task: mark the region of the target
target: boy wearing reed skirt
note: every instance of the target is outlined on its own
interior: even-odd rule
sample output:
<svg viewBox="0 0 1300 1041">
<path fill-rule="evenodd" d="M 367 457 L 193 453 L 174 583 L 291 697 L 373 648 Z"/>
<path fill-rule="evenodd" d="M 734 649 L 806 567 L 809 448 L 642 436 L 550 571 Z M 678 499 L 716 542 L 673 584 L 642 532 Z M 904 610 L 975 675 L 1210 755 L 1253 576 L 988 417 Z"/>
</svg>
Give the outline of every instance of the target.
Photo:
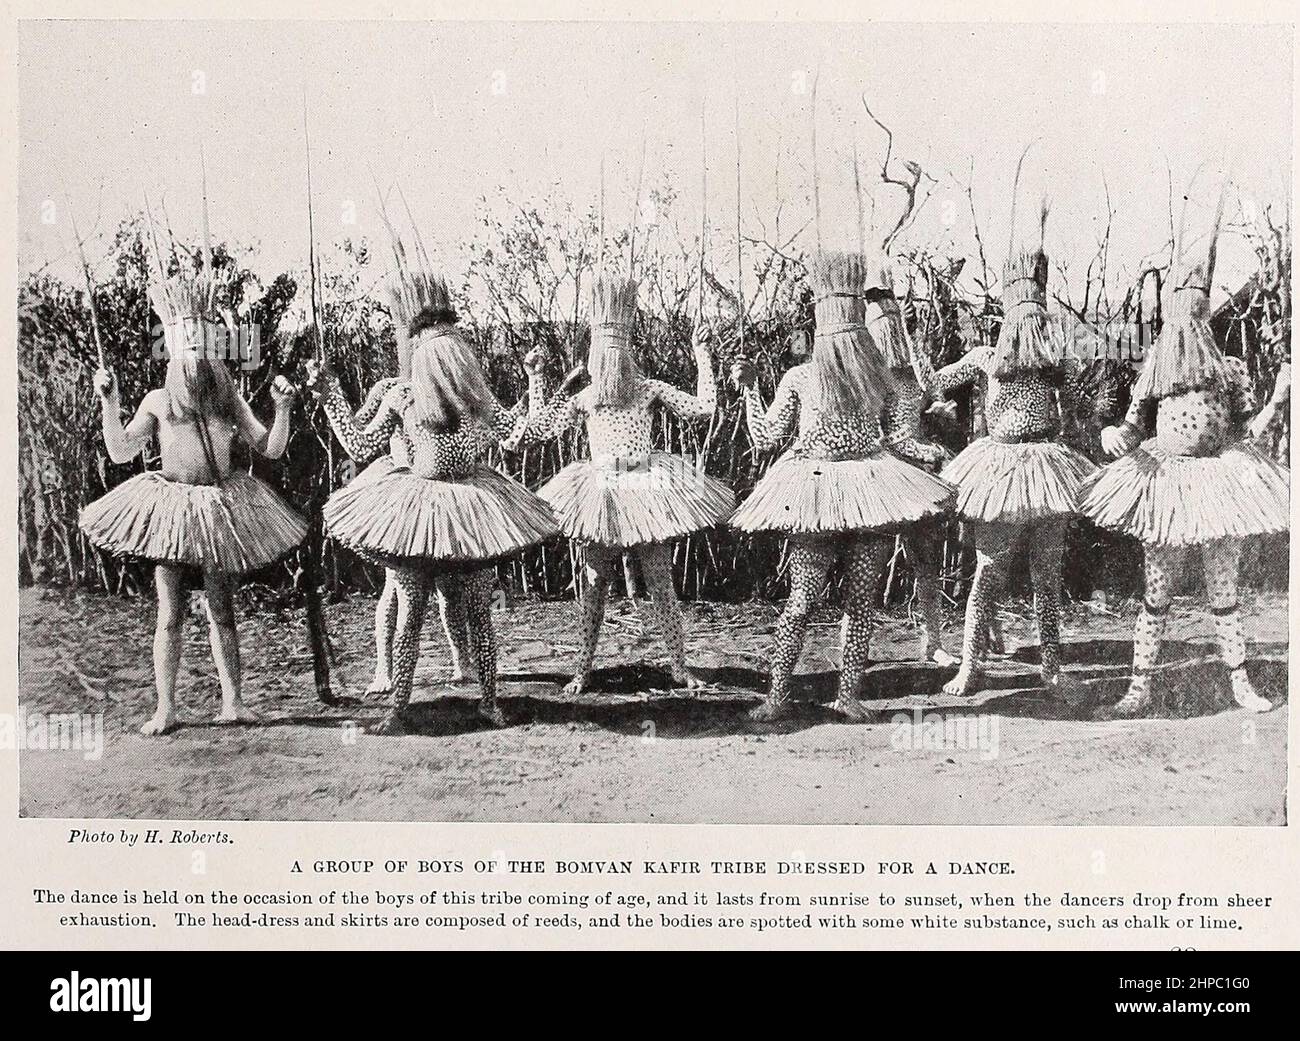
<svg viewBox="0 0 1300 1041">
<path fill-rule="evenodd" d="M 231 468 L 231 445 L 236 436 L 266 458 L 279 458 L 287 446 L 293 390 L 284 377 L 276 377 L 271 389 L 276 418 L 268 431 L 240 395 L 223 361 L 227 332 L 218 324 L 229 299 L 229 276 L 208 266 L 194 273 L 183 272 L 150 287 L 151 304 L 162 320 L 168 360 L 165 385 L 148 393 L 130 423 L 122 427 L 117 379 L 106 368 L 96 372 L 95 385 L 103 403 L 103 436 L 110 460 L 118 465 L 136 458 L 156 436 L 162 466 L 129 479 L 83 509 L 78 523 L 89 542 L 109 553 L 154 561 L 158 603 L 153 656 L 158 705 L 155 714 L 140 730 L 146 737 L 166 733 L 176 726 L 174 690 L 181 655 L 187 600 L 185 572 L 198 569 L 203 575 L 212 651 L 223 696 L 217 723 L 252 722 L 256 717 L 242 702 L 240 654 L 233 599 L 238 576 L 266 565 L 293 550 L 306 535 L 306 523 L 260 478 Z"/>
<path fill-rule="evenodd" d="M 971 443 L 943 471 L 943 476 L 957 485 L 957 513 L 974 536 L 977 562 L 966 610 L 961 663 L 957 674 L 944 688 L 949 695 L 969 694 L 977 681 L 992 619 L 1014 555 L 1021 547 L 1028 550 L 1041 649 L 1040 668 L 1044 686 L 1053 691 L 1061 685 L 1060 646 L 1060 606 L 1063 541 L 1067 521 L 1073 513 L 1080 483 L 1095 467 L 1085 456 L 1060 442 L 1060 395 L 1067 363 L 1064 341 L 1050 321 L 1046 306 L 1048 262 L 1042 247 L 1047 214 L 1046 204 L 1042 205 L 1037 246 L 1015 250 L 1003 266 L 1004 317 L 995 348 L 980 347 L 934 374 L 934 392 L 940 395 L 987 376 L 988 388 L 985 410 L 989 433 Z M 1013 195 L 1012 240 L 1015 244 Z"/>
<path fill-rule="evenodd" d="M 1176 270 L 1165 322 L 1133 389 L 1131 404 L 1123 424 L 1102 431 L 1103 448 L 1118 459 L 1098 471 L 1080 490 L 1080 512 L 1099 525 L 1141 539 L 1145 550 L 1145 595 L 1134 633 L 1134 663 L 1129 689 L 1114 710 L 1121 715 L 1138 715 L 1151 701 L 1151 674 L 1156 666 L 1175 579 L 1190 548 L 1199 548 L 1210 607 L 1235 702 L 1246 709 L 1263 713 L 1272 705 L 1255 691 L 1245 670 L 1246 646 L 1238 608 L 1238 568 L 1245 538 L 1289 530 L 1289 470 L 1261 452 L 1254 444 L 1289 391 L 1289 367 L 1278 380 L 1273 399 L 1250 426 L 1250 440 L 1240 441 L 1242 424 L 1253 410 L 1253 393 L 1241 359 L 1223 356 L 1209 328 L 1209 298 L 1222 205 L 1220 198 L 1205 262 L 1188 263 L 1176 250 Z M 1145 438 L 1144 412 L 1151 401 L 1156 405 L 1156 436 Z"/>
<path fill-rule="evenodd" d="M 889 371 L 892 388 L 882 422 L 887 446 L 905 461 L 937 474 L 950 455 L 944 448 L 925 439 L 920 418 L 930 404 L 930 387 L 918 378 L 932 369 L 924 350 L 915 355 L 895 293 L 889 256 L 881 249 L 873 266 L 868 269 L 868 284 L 865 290 L 866 326 Z M 942 647 L 942 617 L 939 578 L 945 519 L 941 516 L 911 526 L 902 533 L 903 543 L 915 574 L 917 594 L 921 608 L 925 658 L 941 665 L 953 665 L 957 660 Z"/>
<path fill-rule="evenodd" d="M 393 708 L 374 732 L 399 735 L 409 730 L 407 714 L 429 595 L 435 587 L 462 606 L 481 691 L 480 715 L 495 726 L 506 722 L 496 699 L 496 640 L 491 608 L 495 563 L 544 541 L 558 530 L 548 506 L 518 483 L 486 465 L 484 459 L 494 446 L 511 437 L 523 412 L 523 401 L 510 410 L 503 408 L 488 387 L 476 354 L 455 325 L 457 317 L 444 279 L 422 272 L 403 277 L 404 292 L 398 318 L 406 323 L 413 343 L 411 377 L 390 388 L 371 422 L 359 426 L 328 366 L 313 373 L 313 391 L 320 395 L 336 436 L 357 463 L 370 463 L 390 448 L 392 436 L 400 431 L 411 448 L 410 464 L 367 482 L 349 484 L 332 495 L 323 510 L 327 534 L 367 559 L 392 569 L 397 583 L 397 637 L 393 652 Z"/>
<path fill-rule="evenodd" d="M 776 627 L 771 683 L 767 699 L 751 714 L 757 721 L 772 721 L 790 712 L 791 679 L 802 648 L 811 611 L 820 598 L 831 569 L 838 563 L 844 567 L 846 625 L 836 709 L 854 721 L 870 717 L 855 693 L 866 670 L 876 584 L 896 530 L 943 515 L 952 496 L 952 486 L 887 449 L 881 421 L 891 406 L 892 390 L 887 367 L 865 326 L 865 268 L 861 254 L 822 252 L 813 263 L 815 329 L 811 361 L 792 367 L 780 381 L 772 406 L 765 408 L 756 384 L 756 370 L 751 361 L 735 363 L 731 376 L 744 393 L 748 430 L 756 451 L 772 451 L 798 428 L 794 444 L 771 468 L 730 520 L 742 532 L 775 531 L 788 536 L 790 548 L 790 596 Z"/>
<path fill-rule="evenodd" d="M 642 374 L 630 343 L 638 288 L 633 280 L 599 277 L 594 286 L 591 343 L 587 364 L 592 383 L 574 397 L 562 392 L 544 404 L 540 359 L 529 358 L 530 412 L 525 438 L 548 441 L 580 423 L 585 426 L 592 458 L 570 463 L 538 492 L 554 509 L 564 534 L 581 545 L 585 563 L 580 573 L 582 641 L 575 673 L 564 692 L 572 697 L 586 688 L 600 634 L 609 586 L 625 553 L 636 555 L 649 597 L 649 609 L 667 648 L 674 683 L 692 689 L 701 684 L 687 669 L 682 621 L 671 572 L 671 542 L 721 523 L 735 505 L 733 491 L 684 458 L 652 449 L 654 411 L 665 408 L 684 421 L 705 422 L 713 417 L 716 394 L 712 366 L 701 323 L 696 326 L 693 348 L 697 369 L 697 390 L 693 395 Z"/>
</svg>

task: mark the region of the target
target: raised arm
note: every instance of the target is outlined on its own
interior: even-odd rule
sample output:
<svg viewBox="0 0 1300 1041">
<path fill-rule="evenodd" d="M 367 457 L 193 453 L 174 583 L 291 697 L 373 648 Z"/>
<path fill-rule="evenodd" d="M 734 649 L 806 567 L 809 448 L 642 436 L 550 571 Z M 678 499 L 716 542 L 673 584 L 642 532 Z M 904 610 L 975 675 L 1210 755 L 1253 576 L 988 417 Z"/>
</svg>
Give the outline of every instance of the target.
<svg viewBox="0 0 1300 1041">
<path fill-rule="evenodd" d="M 156 432 L 157 422 L 154 410 L 159 400 L 159 391 L 147 393 L 132 421 L 124 428 L 121 419 L 121 409 L 118 385 L 115 376 L 106 369 L 99 369 L 95 376 L 95 387 L 101 398 L 103 435 L 108 455 L 112 463 L 119 464 L 131 461 L 144 449 Z"/>
<path fill-rule="evenodd" d="M 992 349 L 988 347 L 978 347 L 969 351 L 960 359 L 936 371 L 931 370 L 928 383 L 922 380 L 922 385 L 935 397 L 941 397 L 977 380 L 983 375 L 992 357 Z M 918 380 L 922 379 L 918 372 Z"/>
<path fill-rule="evenodd" d="M 508 410 L 494 398 L 493 405 L 492 427 L 495 435 L 504 447 L 513 450 L 517 448 L 527 429 L 527 408 L 530 395 L 527 391 Z"/>
<path fill-rule="evenodd" d="M 913 371 L 919 385 L 926 394 L 935 394 L 934 388 L 936 373 L 928 346 L 923 340 L 909 339 L 910 350 Z"/>
<path fill-rule="evenodd" d="M 1229 355 L 1225 360 L 1229 376 L 1227 391 L 1230 419 L 1234 424 L 1244 424 L 1247 419 L 1255 415 L 1257 404 L 1257 400 L 1252 382 L 1245 364 L 1241 358 Z"/>
<path fill-rule="evenodd" d="M 887 395 L 882 411 L 880 424 L 884 442 L 899 454 L 909 459 L 929 464 L 937 464 L 946 460 L 949 454 L 942 446 L 921 440 L 918 436 L 920 418 L 918 410 L 919 402 L 909 402 L 899 398 L 896 393 L 891 391 Z"/>
<path fill-rule="evenodd" d="M 576 396 L 570 394 L 567 389 L 578 370 L 570 373 L 556 394 L 547 400 L 540 356 L 531 355 L 524 361 L 528 374 L 528 416 L 523 437 L 529 440 L 542 441 L 554 438 L 571 428 L 581 419 L 583 412 Z"/>
<path fill-rule="evenodd" d="M 246 400 L 238 396 L 238 409 L 237 426 L 240 437 L 257 452 L 271 459 L 278 459 L 284 454 L 289 437 L 294 387 L 282 376 L 277 376 L 272 383 L 271 393 L 275 406 L 275 417 L 269 431 L 260 421 Z"/>
<path fill-rule="evenodd" d="M 745 402 L 747 422 L 751 440 L 758 451 L 770 451 L 778 447 L 793 432 L 799 411 L 799 399 L 796 387 L 799 368 L 788 371 L 779 383 L 772 405 L 765 410 L 755 379 L 745 371 L 737 375 L 737 382 L 741 385 Z M 742 363 L 741 369 L 750 363 Z"/>
<path fill-rule="evenodd" d="M 1147 399 L 1137 393 L 1132 393 L 1129 406 L 1124 419 L 1120 424 L 1104 428 L 1101 432 L 1100 439 L 1103 451 L 1114 458 L 1128 453 L 1140 444 L 1144 437 L 1143 409 Z"/>
<path fill-rule="evenodd" d="M 358 425 L 366 425 L 376 416 L 385 397 L 390 390 L 401 381 L 398 377 L 389 377 L 380 380 L 374 384 L 368 393 L 361 407 L 356 413 L 354 419 Z"/>
<path fill-rule="evenodd" d="M 1249 424 L 1249 435 L 1256 439 L 1262 437 L 1280 413 L 1284 412 L 1289 407 L 1290 391 L 1290 362 L 1284 362 L 1279 369 L 1270 399 Z"/>
<path fill-rule="evenodd" d="M 693 336 L 692 347 L 697 367 L 696 394 L 690 394 L 662 381 L 651 379 L 646 381 L 652 396 L 652 400 L 657 400 L 666 408 L 684 420 L 695 421 L 708 421 L 713 417 L 716 407 L 716 388 L 710 352 L 704 337 L 704 324 L 697 321 Z"/>
<path fill-rule="evenodd" d="M 372 419 L 364 425 L 358 422 L 332 372 L 316 370 L 313 365 L 309 381 L 315 394 L 319 396 L 337 438 L 354 462 L 364 465 L 374 460 L 389 450 L 391 435 L 401 422 L 400 399 L 403 389 L 399 382 L 386 393 Z"/>
</svg>

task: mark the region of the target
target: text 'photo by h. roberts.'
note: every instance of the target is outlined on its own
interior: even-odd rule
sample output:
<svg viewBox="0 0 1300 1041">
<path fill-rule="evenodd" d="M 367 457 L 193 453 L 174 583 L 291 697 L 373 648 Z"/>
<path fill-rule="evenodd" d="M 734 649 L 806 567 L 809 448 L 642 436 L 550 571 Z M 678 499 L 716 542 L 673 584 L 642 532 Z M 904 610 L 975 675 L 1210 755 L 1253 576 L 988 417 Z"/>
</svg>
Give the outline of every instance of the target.
<svg viewBox="0 0 1300 1041">
<path fill-rule="evenodd" d="M 1290 25 L 1178 24 L 24 20 L 17 29 L 17 712 L 0 725 L 19 758 L 19 813 L 25 818 L 698 824 L 1284 826 L 1287 822 L 1293 40 Z"/>
</svg>

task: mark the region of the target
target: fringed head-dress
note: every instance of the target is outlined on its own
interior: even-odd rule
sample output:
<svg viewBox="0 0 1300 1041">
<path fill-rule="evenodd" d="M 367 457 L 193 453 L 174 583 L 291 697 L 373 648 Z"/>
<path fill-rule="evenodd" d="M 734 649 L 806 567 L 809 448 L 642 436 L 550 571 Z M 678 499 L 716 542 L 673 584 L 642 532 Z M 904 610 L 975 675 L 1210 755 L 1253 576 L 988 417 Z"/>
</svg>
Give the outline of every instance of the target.
<svg viewBox="0 0 1300 1041">
<path fill-rule="evenodd" d="M 431 563 L 450 569 L 479 568 L 537 545 L 558 533 L 557 521 L 546 503 L 515 481 L 486 464 L 485 457 L 522 419 L 522 402 L 510 411 L 493 402 L 491 418 L 463 420 L 452 429 L 438 429 L 419 418 L 410 381 L 398 381 L 385 395 L 374 419 L 364 426 L 356 422 L 336 382 L 329 385 L 323 402 L 335 432 L 353 460 L 364 465 L 385 455 L 389 461 L 363 474 L 331 495 L 324 509 L 325 529 L 330 536 L 365 559 L 387 567 L 408 567 Z M 450 328 L 423 332 L 420 349 L 438 350 L 438 337 L 460 335 Z"/>
<path fill-rule="evenodd" d="M 631 362 L 611 354 L 631 352 L 631 332 L 636 303 L 636 283 L 601 279 L 595 287 L 591 353 L 612 352 L 600 361 L 624 369 L 630 384 L 625 400 L 601 403 L 595 382 L 574 397 L 557 396 L 529 421 L 528 437 L 539 440 L 550 439 L 584 422 L 592 458 L 570 462 L 538 491 L 540 496 L 553 507 L 564 535 L 579 542 L 617 549 L 668 542 L 714 526 L 726 519 L 734 509 L 734 494 L 728 486 L 704 472 L 703 467 L 677 454 L 653 450 L 652 433 L 655 408 L 661 407 L 690 422 L 705 422 L 713 417 L 716 392 L 706 346 L 697 347 L 698 384 L 695 396 L 658 380 L 643 377 Z"/>
<path fill-rule="evenodd" d="M 1079 511 L 1098 525 L 1133 536 L 1145 543 L 1166 546 L 1196 545 L 1219 539 L 1285 532 L 1289 525 L 1289 469 L 1241 439 L 1240 424 L 1253 412 L 1253 392 L 1242 360 L 1222 355 L 1208 326 L 1209 300 L 1205 288 L 1188 284 L 1173 291 L 1167 319 L 1134 388 L 1132 401 L 1122 429 L 1130 452 L 1098 471 L 1080 490 Z M 1144 407 L 1148 401 L 1156 401 L 1156 436 L 1142 440 Z"/>
<path fill-rule="evenodd" d="M 756 387 L 745 389 L 751 439 L 760 452 L 777 448 L 797 426 L 797 436 L 789 449 L 769 470 L 731 519 L 731 524 L 744 532 L 776 531 L 791 535 L 866 533 L 889 531 L 945 513 L 951 502 L 952 485 L 901 458 L 885 445 L 881 423 L 893 397 L 890 380 L 881 355 L 865 326 L 863 262 L 858 254 L 824 253 L 814 262 L 815 329 L 813 360 L 794 367 L 780 380 L 773 403 L 765 412 Z"/>
<path fill-rule="evenodd" d="M 995 349 L 979 348 L 935 374 L 936 391 L 946 392 L 987 375 L 988 389 L 985 410 L 989 434 L 972 442 L 945 467 L 941 475 L 957 485 L 957 512 L 964 521 L 1014 524 L 1073 515 L 1081 481 L 1096 468 L 1088 458 L 1058 440 L 1061 428 L 1058 395 L 1066 360 L 1063 343 L 1050 322 L 1046 306 L 1047 259 L 1040 250 L 1018 254 L 1005 267 L 1004 319 Z"/>
<path fill-rule="evenodd" d="M 258 569 L 291 552 L 306 536 L 307 524 L 269 485 L 247 472 L 229 470 L 229 444 L 242 425 L 258 426 L 246 402 L 235 394 L 236 419 L 230 422 L 197 411 L 176 408 L 167 389 L 154 390 L 145 405 L 153 416 L 160 448 L 161 470 L 142 473 L 123 482 L 82 510 L 79 523 L 89 542 L 111 554 L 238 575 Z M 226 297 L 228 274 L 202 270 L 196 274 L 180 274 L 150 287 L 150 299 L 163 322 L 168 356 L 173 362 L 188 353 L 210 358 L 216 346 L 229 346 L 225 328 L 213 320 Z"/>
</svg>

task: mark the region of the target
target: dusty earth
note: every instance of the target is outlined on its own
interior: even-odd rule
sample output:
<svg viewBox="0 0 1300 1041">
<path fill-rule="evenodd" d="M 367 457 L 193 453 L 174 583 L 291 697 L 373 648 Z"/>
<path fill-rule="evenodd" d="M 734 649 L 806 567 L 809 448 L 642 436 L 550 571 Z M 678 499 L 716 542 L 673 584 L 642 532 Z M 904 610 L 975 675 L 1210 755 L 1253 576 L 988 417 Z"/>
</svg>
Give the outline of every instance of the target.
<svg viewBox="0 0 1300 1041">
<path fill-rule="evenodd" d="M 1282 596 L 1262 595 L 1245 605 L 1256 684 L 1280 707 L 1259 717 L 1234 708 L 1214 651 L 1210 618 L 1191 600 L 1177 601 L 1161 674 L 1162 703 L 1144 720 L 1107 719 L 1107 708 L 1123 693 L 1135 605 L 1115 612 L 1076 604 L 1066 618 L 1068 672 L 1076 688 L 1068 705 L 1036 689 L 1034 630 L 1023 604 L 1003 612 L 1010 656 L 994 665 L 987 692 L 956 700 L 938 693 L 949 671 L 912 663 L 920 642 L 907 618 L 883 618 L 872 648 L 878 660 L 861 694 L 879 708 L 879 722 L 848 726 L 824 706 L 834 695 L 837 623 L 829 613 L 815 626 L 801 666 L 801 707 L 795 719 L 774 727 L 752 724 L 745 715 L 762 691 L 775 606 L 697 604 L 688 606 L 688 650 L 711 687 L 694 697 L 670 690 L 655 641 L 643 632 L 634 605 L 620 600 L 610 616 L 593 692 L 571 701 L 561 696 L 578 624 L 573 603 L 518 603 L 499 612 L 504 706 L 513 725 L 493 732 L 476 723 L 473 686 L 447 684 L 448 661 L 439 630 L 429 627 L 417 681 L 418 735 L 385 739 L 364 732 L 384 711 L 383 697 L 362 694 L 372 669 L 372 601 L 361 597 L 328 609 L 337 651 L 335 689 L 350 694 L 349 705 L 326 709 L 315 700 L 302 612 L 246 611 L 241 617 L 246 693 L 265 725 L 221 727 L 209 723 L 219 700 L 197 593 L 193 597 L 179 694 L 184 727 L 169 737 L 146 739 L 135 732 L 152 711 L 151 604 L 44 589 L 24 589 L 20 596 L 20 695 L 26 712 L 104 712 L 105 742 L 100 760 L 75 751 L 25 750 L 21 753 L 21 812 L 29 816 L 225 819 L 1012 824 L 1285 824 L 1287 605 Z"/>
</svg>

